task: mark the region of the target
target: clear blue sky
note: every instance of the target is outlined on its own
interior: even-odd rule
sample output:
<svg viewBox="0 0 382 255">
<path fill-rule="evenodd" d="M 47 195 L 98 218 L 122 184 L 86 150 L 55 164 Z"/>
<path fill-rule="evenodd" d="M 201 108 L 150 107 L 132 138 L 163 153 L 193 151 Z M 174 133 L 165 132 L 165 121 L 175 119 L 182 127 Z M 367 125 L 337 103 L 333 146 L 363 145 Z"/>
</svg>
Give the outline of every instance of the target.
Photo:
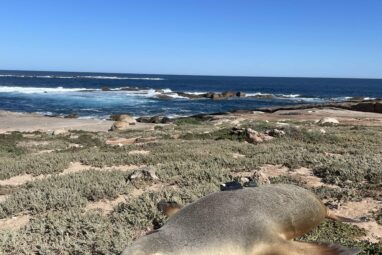
<svg viewBox="0 0 382 255">
<path fill-rule="evenodd" d="M 83 71 L 145 73 L 234 75 L 265 76 L 355 77 L 382 78 L 382 0 L 265 0 L 261 1 L 219 0 L 102 0 L 32 0 L 6 0 L 0 2 L 0 69 Z"/>
</svg>

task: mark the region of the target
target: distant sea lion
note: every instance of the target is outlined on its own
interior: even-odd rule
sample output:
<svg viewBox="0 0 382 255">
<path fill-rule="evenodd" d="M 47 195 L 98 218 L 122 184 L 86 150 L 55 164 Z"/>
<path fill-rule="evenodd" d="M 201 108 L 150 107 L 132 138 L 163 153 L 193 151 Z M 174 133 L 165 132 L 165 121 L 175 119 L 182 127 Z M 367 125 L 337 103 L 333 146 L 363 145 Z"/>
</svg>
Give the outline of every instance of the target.
<svg viewBox="0 0 382 255">
<path fill-rule="evenodd" d="M 328 245 L 291 241 L 291 239 L 301 236 L 320 224 L 326 218 L 340 220 L 351 221 L 351 219 L 344 218 L 333 215 L 313 193 L 297 186 L 277 184 L 279 185 L 266 185 L 255 188 L 247 188 L 213 193 L 185 207 L 171 217 L 162 228 L 137 240 L 121 254 L 126 255 L 349 255 L 358 254 L 359 250 L 351 249 L 337 245 Z"/>
</svg>

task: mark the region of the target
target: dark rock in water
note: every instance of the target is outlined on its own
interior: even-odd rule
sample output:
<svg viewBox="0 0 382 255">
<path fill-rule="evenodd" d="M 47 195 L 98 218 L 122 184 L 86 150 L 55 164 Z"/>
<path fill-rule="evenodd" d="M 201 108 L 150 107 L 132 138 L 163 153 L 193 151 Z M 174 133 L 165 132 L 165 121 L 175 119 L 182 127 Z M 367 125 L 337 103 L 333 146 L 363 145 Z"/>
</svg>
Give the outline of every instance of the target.
<svg viewBox="0 0 382 255">
<path fill-rule="evenodd" d="M 256 98 L 271 99 L 275 97 L 274 95 L 270 94 L 257 94 L 259 95 L 252 96 L 250 97 Z"/>
<path fill-rule="evenodd" d="M 213 95 L 217 93 L 213 93 L 209 92 L 210 93 L 206 93 L 205 96 L 207 98 L 211 98 L 212 100 Z"/>
<path fill-rule="evenodd" d="M 64 118 L 73 118 L 74 119 L 79 117 L 80 116 L 76 113 L 71 113 L 69 114 L 64 116 Z"/>
<path fill-rule="evenodd" d="M 235 92 L 227 91 L 222 93 L 223 98 L 227 98 L 236 97 L 236 93 Z"/>
<path fill-rule="evenodd" d="M 244 97 L 247 95 L 243 92 L 237 92 L 236 95 L 238 97 Z"/>
<path fill-rule="evenodd" d="M 122 91 L 138 91 L 142 89 L 146 89 L 145 88 L 133 87 L 123 87 L 119 89 Z"/>
<path fill-rule="evenodd" d="M 174 99 L 170 96 L 165 94 L 158 94 L 156 97 L 159 99 L 167 99 L 165 100 Z"/>
<path fill-rule="evenodd" d="M 104 91 L 110 91 L 110 88 L 108 87 L 101 87 L 101 90 Z"/>
<path fill-rule="evenodd" d="M 219 93 L 214 93 L 211 95 L 211 99 L 216 100 L 222 99 L 222 95 Z"/>
<path fill-rule="evenodd" d="M 219 93 L 208 93 L 207 96 L 212 99 L 215 100 L 226 99 L 234 97 L 236 97 L 236 93 L 235 92 L 225 91 L 227 92 Z"/>
<path fill-rule="evenodd" d="M 230 181 L 232 182 L 227 182 L 223 184 L 220 185 L 220 189 L 221 191 L 225 191 L 241 189 L 243 188 L 242 186 L 239 182 L 235 181 Z"/>
<path fill-rule="evenodd" d="M 176 92 L 179 96 L 186 97 L 190 99 L 195 99 L 206 98 L 210 97 L 208 95 L 208 93 L 200 94 L 193 94 L 182 92 Z"/>
</svg>

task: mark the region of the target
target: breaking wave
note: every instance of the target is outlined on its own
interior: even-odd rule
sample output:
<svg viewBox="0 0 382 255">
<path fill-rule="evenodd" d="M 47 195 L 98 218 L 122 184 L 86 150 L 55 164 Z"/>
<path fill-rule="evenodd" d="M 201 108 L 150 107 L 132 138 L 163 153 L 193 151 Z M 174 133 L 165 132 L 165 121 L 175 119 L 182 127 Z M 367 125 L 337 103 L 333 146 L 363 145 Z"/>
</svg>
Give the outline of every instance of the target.
<svg viewBox="0 0 382 255">
<path fill-rule="evenodd" d="M 54 79 L 98 79 L 125 80 L 154 80 L 152 81 L 159 80 L 164 80 L 164 78 L 154 77 L 133 77 L 113 76 L 89 76 L 85 75 L 73 76 L 50 75 L 38 75 L 10 74 L 0 74 L 0 77 L 4 77 L 23 78 L 33 78 Z"/>
<path fill-rule="evenodd" d="M 73 92 L 86 91 L 89 89 L 83 88 L 68 88 L 58 87 L 54 88 L 40 87 L 29 87 L 9 86 L 0 86 L 0 93 L 23 93 L 27 94 L 40 93 L 58 93 Z"/>
</svg>

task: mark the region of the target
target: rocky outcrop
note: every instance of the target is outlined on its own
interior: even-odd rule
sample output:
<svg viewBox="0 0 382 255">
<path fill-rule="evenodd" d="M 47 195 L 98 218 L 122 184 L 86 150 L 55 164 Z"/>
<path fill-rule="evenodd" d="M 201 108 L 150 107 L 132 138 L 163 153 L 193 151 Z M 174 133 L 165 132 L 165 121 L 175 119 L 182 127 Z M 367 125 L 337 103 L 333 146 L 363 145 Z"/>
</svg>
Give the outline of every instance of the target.
<svg viewBox="0 0 382 255">
<path fill-rule="evenodd" d="M 134 118 L 127 114 L 114 114 L 110 116 L 111 119 L 115 121 L 128 122 L 126 123 L 132 124 L 136 122 L 136 120 Z"/>
<path fill-rule="evenodd" d="M 353 101 L 339 102 L 330 103 L 314 104 L 307 104 L 287 106 L 275 107 L 264 107 L 255 109 L 255 110 L 264 112 L 269 113 L 273 113 L 282 110 L 300 110 L 316 108 L 325 108 L 330 107 L 342 109 L 358 111 L 367 112 L 382 113 L 382 100 L 364 101 L 357 101 Z"/>
<path fill-rule="evenodd" d="M 110 130 L 112 131 L 119 130 L 126 130 L 131 125 L 135 125 L 136 121 L 136 120 L 127 114 L 113 114 L 115 115 L 111 115 L 111 119 L 115 121 L 112 126 Z"/>
<path fill-rule="evenodd" d="M 274 128 L 275 129 L 270 129 L 265 131 L 265 134 L 269 135 L 273 137 L 281 137 L 285 135 L 286 134 L 284 130 L 283 132 L 283 130 Z"/>
<path fill-rule="evenodd" d="M 382 113 L 382 101 L 371 101 L 369 102 L 364 102 L 352 105 L 350 108 L 352 110 L 365 112 L 369 112 Z"/>
<path fill-rule="evenodd" d="M 162 124 L 171 123 L 172 121 L 171 119 L 165 116 L 153 116 L 151 117 L 143 117 L 137 118 L 137 122 L 144 123 L 151 123 Z"/>
<path fill-rule="evenodd" d="M 247 95 L 243 92 L 238 92 L 226 91 L 226 92 L 219 93 L 221 92 L 212 92 L 200 94 L 194 94 L 182 92 L 177 92 L 178 95 L 184 97 L 186 97 L 190 99 L 196 99 L 205 98 L 215 100 L 222 100 L 239 97 L 244 97 Z"/>
<path fill-rule="evenodd" d="M 120 121 L 115 121 L 112 126 L 110 130 L 112 131 L 121 130 L 126 130 L 129 126 L 130 124 L 128 122 Z"/>
</svg>

